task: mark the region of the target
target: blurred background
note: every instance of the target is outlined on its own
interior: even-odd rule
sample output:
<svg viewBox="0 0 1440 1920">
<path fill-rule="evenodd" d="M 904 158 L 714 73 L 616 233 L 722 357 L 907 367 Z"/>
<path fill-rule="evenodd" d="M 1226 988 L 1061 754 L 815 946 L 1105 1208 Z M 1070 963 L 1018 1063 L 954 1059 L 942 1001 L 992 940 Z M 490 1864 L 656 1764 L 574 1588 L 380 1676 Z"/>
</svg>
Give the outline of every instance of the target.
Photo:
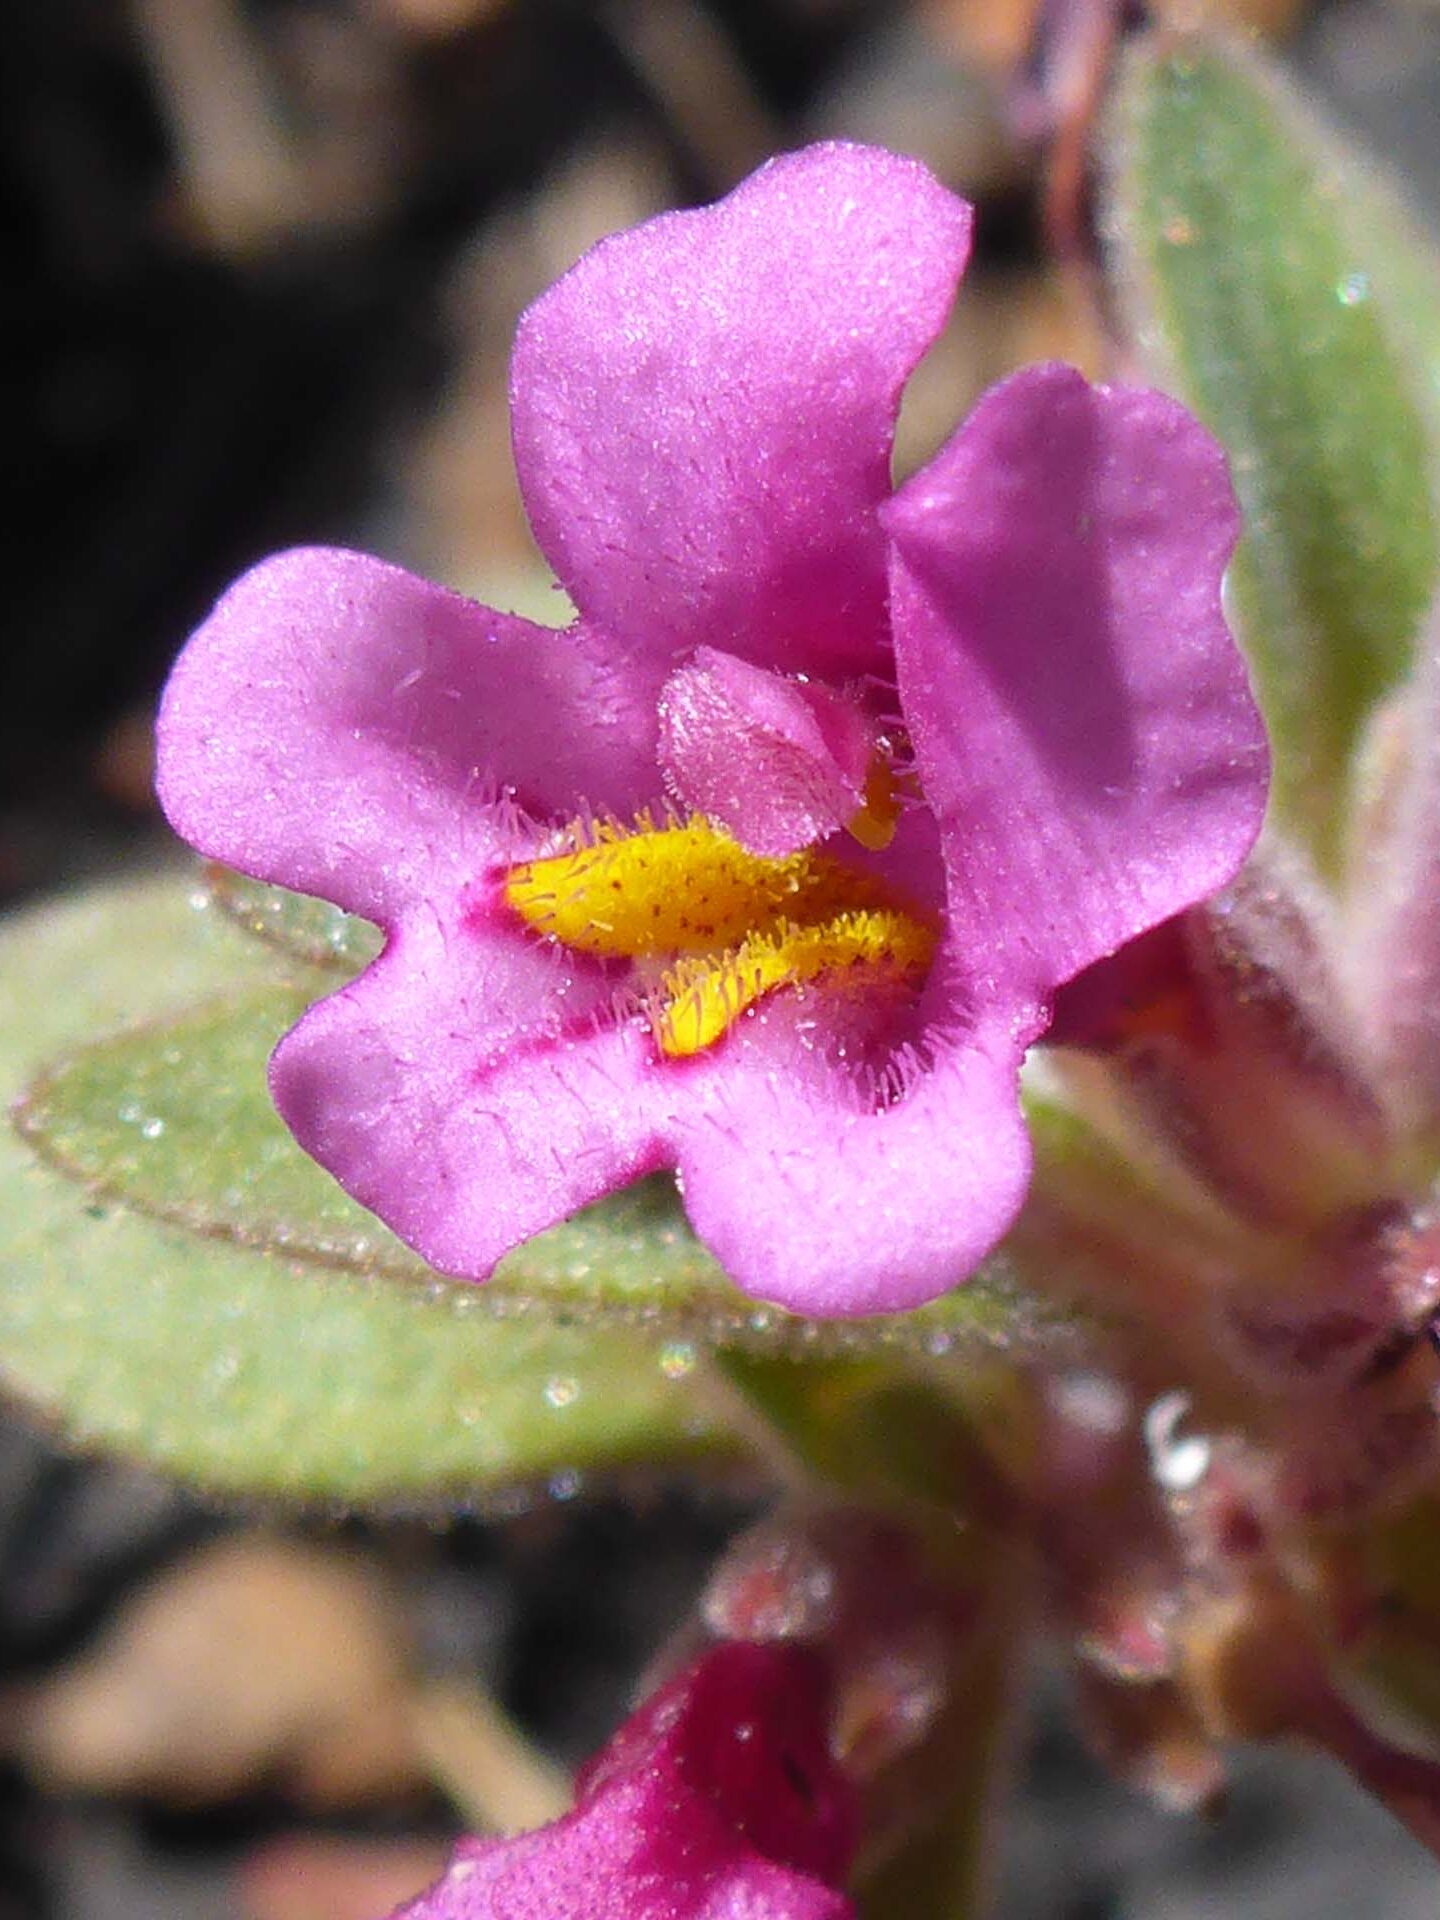
<svg viewBox="0 0 1440 1920">
<path fill-rule="evenodd" d="M 719 195 L 772 151 L 838 133 L 919 154 L 979 206 L 978 256 L 953 326 L 916 381 L 902 426 L 902 466 L 936 446 L 980 388 L 1023 360 L 1057 355 L 1096 368 L 1095 322 L 1046 259 L 1035 89 L 1048 16 L 1040 0 L 14 0 L 5 10 L 0 137 L 9 240 L 11 549 L 0 665 L 0 903 L 167 853 L 150 796 L 150 710 L 171 656 L 232 574 L 273 547 L 318 539 L 366 546 L 503 607 L 554 608 L 515 495 L 505 402 L 508 346 L 517 313 L 593 240 L 662 208 Z M 553 1499 L 495 1526 L 482 1515 L 442 1528 L 417 1517 L 275 1530 L 268 1515 L 222 1515 L 132 1469 L 67 1461 L 21 1424 L 0 1430 L 0 1915 L 87 1920 L 368 1920 L 433 1875 L 458 1814 L 438 1787 L 481 1733 L 455 1703 L 479 1674 L 560 1759 L 575 1760 L 605 1735 L 642 1660 L 680 1615 L 714 1549 L 749 1510 L 743 1491 L 641 1488 L 584 1510 Z M 1006 1841 L 999 1911 L 1058 1920 L 1288 1920 L 1372 1910 L 1398 1920 L 1440 1912 L 1434 1866 L 1322 1763 L 1272 1757 L 1240 1766 L 1230 1807 L 1211 1824 L 1172 1821 L 1106 1781 L 1062 1719 L 1055 1681 L 1039 1675 L 1024 1794 Z M 1335 115 L 1396 163 L 1422 211 L 1440 207 L 1440 11 L 1431 0 L 1214 0 L 1231 24 L 1271 39 Z"/>
</svg>

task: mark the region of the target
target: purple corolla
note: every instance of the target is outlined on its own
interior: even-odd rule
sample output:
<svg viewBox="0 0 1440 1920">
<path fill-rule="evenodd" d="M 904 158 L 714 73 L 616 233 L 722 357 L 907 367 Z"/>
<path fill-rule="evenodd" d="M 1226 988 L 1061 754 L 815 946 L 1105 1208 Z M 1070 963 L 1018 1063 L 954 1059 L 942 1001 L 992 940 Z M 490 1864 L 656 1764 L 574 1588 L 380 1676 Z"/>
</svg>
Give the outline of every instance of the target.
<svg viewBox="0 0 1440 1920">
<path fill-rule="evenodd" d="M 562 632 L 480 606 L 356 552 L 300 550 L 266 561 L 234 585 L 179 659 L 161 714 L 159 789 L 172 822 L 204 854 L 379 921 L 386 948 L 360 978 L 314 1007 L 276 1049 L 273 1094 L 300 1142 L 438 1269 L 479 1280 L 515 1244 L 649 1171 L 675 1169 L 693 1228 L 745 1291 L 811 1314 L 852 1315 L 911 1307 L 964 1279 L 1009 1226 L 1030 1174 L 1016 1075 L 1061 983 L 1231 879 L 1257 834 L 1267 785 L 1265 736 L 1219 598 L 1238 520 L 1221 450 L 1180 406 L 1158 393 L 1095 386 L 1063 365 L 1033 366 L 989 392 L 930 465 L 892 492 L 890 445 L 902 385 L 943 323 L 969 247 L 970 212 L 918 163 L 854 145 L 823 145 L 775 160 L 712 208 L 670 214 L 600 244 L 530 309 L 518 332 L 511 393 L 518 473 L 536 535 L 579 614 Z"/>
<path fill-rule="evenodd" d="M 397 1915 L 397 1920 L 748 1920 L 854 1920 L 854 1905 L 840 1891 L 859 1833 L 855 1796 L 826 1748 L 827 1684 L 819 1656 L 800 1646 L 729 1643 L 713 1648 L 642 1707 L 582 1775 L 575 1809 L 548 1827 L 512 1838 L 463 1840 L 440 1882 Z"/>
</svg>

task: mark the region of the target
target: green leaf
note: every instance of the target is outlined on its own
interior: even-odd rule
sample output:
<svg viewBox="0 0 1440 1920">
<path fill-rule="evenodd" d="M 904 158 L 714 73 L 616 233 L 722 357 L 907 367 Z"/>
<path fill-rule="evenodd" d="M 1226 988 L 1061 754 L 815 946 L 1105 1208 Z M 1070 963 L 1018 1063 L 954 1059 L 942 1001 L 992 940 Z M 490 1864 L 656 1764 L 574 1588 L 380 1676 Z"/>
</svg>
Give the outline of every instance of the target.
<svg viewBox="0 0 1440 1920">
<path fill-rule="evenodd" d="M 213 865 L 206 867 L 206 885 L 215 904 L 241 928 L 299 962 L 350 977 L 367 965 L 380 951 L 383 936 L 376 926 L 323 900 L 255 880 L 224 867 Z"/>
<path fill-rule="evenodd" d="M 1328 864 L 1337 857 L 1347 765 L 1358 730 L 1376 700 L 1406 672 L 1416 632 L 1435 591 L 1440 542 L 1433 482 L 1436 376 L 1440 361 L 1440 269 L 1393 200 L 1254 56 L 1210 40 L 1154 37 L 1138 44 L 1123 74 L 1109 131 L 1106 162 L 1107 226 L 1138 349 L 1152 376 L 1195 408 L 1228 449 L 1248 528 L 1231 573 L 1232 609 L 1277 748 L 1272 811 Z"/>
<path fill-rule="evenodd" d="M 255 976 L 257 947 L 229 991 L 81 1048 L 38 1074 L 16 1111 L 21 1130 L 45 1159 L 92 1190 L 195 1233 L 376 1280 L 422 1283 L 469 1303 L 477 1289 L 449 1286 L 296 1147 L 270 1103 L 265 1073 L 269 1050 L 328 981 L 311 969 L 291 982 Z M 487 1309 L 540 1306 L 574 1321 L 620 1320 L 680 1338 L 747 1342 L 805 1350 L 898 1341 L 944 1348 L 961 1339 L 1004 1340 L 1021 1332 L 1034 1315 L 1003 1266 L 920 1313 L 848 1325 L 811 1323 L 755 1303 L 739 1293 L 690 1231 L 668 1176 L 640 1182 L 533 1239 L 507 1257 L 480 1295 Z"/>
<path fill-rule="evenodd" d="M 735 1458 L 734 1444 L 707 1419 L 693 1392 L 693 1350 L 620 1332 L 496 1315 L 483 1290 L 412 1278 L 407 1282 L 318 1268 L 183 1231 L 109 1203 L 37 1160 L 20 1138 L 0 1135 L 0 1240 L 7 1268 L 0 1298 L 0 1384 L 56 1421 L 73 1442 L 124 1452 L 215 1491 L 366 1503 L 480 1501 L 524 1484 L 572 1492 L 586 1473 L 631 1465 Z M 273 955 L 240 937 L 186 883 L 169 880 L 106 889 L 21 916 L 0 937 L 0 1083 L 14 1091 L 44 1061 L 94 1030 L 152 1016 L 168 1002 L 230 992 L 247 1009 L 273 999 Z M 88 1085 L 111 1101 L 110 1128 L 139 1164 L 164 1135 L 145 1136 L 158 1081 L 124 1085 L 99 1073 Z"/>
<path fill-rule="evenodd" d="M 297 1147 L 271 1104 L 265 1072 L 270 1051 L 316 996 L 304 986 L 269 983 L 206 1002 L 85 1046 L 39 1075 L 16 1108 L 17 1124 L 44 1157 L 90 1187 L 192 1231 L 283 1254 L 290 1259 L 404 1281 L 438 1282 L 439 1276 Z M 599 1310 L 635 1316 L 674 1300 L 736 1318 L 749 1310 L 685 1227 L 668 1180 L 642 1182 L 528 1243 L 486 1285 L 489 1304 L 544 1301 L 581 1317 Z"/>
</svg>

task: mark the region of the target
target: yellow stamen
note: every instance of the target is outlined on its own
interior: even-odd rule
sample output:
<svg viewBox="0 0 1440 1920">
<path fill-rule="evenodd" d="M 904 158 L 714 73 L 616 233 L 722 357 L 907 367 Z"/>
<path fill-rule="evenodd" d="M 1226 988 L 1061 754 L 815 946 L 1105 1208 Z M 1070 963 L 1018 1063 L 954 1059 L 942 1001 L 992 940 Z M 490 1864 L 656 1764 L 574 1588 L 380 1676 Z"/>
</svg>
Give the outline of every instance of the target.
<svg viewBox="0 0 1440 1920">
<path fill-rule="evenodd" d="M 654 1021 L 657 1040 L 668 1057 L 688 1056 L 710 1045 L 767 992 L 858 969 L 907 981 L 922 977 L 934 951 L 935 931 L 914 914 L 898 907 L 882 882 L 811 849 L 773 860 L 750 852 L 700 815 L 682 820 L 641 815 L 633 829 L 610 823 L 567 828 L 556 851 L 514 867 L 505 880 L 505 900 L 527 926 L 568 948 L 602 957 L 634 959 L 675 958 L 678 963 L 663 973 Z"/>
<path fill-rule="evenodd" d="M 862 847 L 872 851 L 883 851 L 894 838 L 901 810 L 899 788 L 890 760 L 878 751 L 870 763 L 861 807 L 847 824 L 847 831 Z"/>
<path fill-rule="evenodd" d="M 787 922 L 753 934 L 728 953 L 684 960 L 662 978 L 665 1001 L 654 1023 L 661 1050 L 669 1057 L 687 1057 L 710 1045 L 767 992 L 865 968 L 869 985 L 881 972 L 901 981 L 922 977 L 933 956 L 934 932 L 898 909 L 847 912 L 819 925 L 799 926 Z"/>
<path fill-rule="evenodd" d="M 532 928 L 573 949 L 602 956 L 633 958 L 727 948 L 782 916 L 807 923 L 884 901 L 878 883 L 826 856 L 806 850 L 777 860 L 753 854 L 700 816 L 658 823 L 642 814 L 633 830 L 613 823 L 568 829 L 565 850 L 513 867 L 506 883 L 506 900 Z"/>
</svg>

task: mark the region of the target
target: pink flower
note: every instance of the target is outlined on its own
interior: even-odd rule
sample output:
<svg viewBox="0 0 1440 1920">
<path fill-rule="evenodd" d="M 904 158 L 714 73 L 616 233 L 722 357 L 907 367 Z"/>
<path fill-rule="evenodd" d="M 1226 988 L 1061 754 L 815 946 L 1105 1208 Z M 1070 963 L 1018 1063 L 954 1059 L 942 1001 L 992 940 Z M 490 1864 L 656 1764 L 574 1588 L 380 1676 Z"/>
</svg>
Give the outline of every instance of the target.
<svg viewBox="0 0 1440 1920">
<path fill-rule="evenodd" d="M 1267 777 L 1262 729 L 1219 606 L 1237 516 L 1220 449 L 1180 407 L 1156 393 L 1092 387 L 1064 366 L 1033 367 L 989 393 L 932 464 L 890 497 L 889 446 L 902 384 L 942 324 L 968 249 L 969 211 L 914 161 L 835 144 L 774 160 L 714 208 L 669 215 L 599 245 L 521 323 L 512 376 L 516 458 L 535 533 L 580 613 L 563 633 L 469 603 L 373 559 L 333 550 L 281 554 L 239 581 L 180 658 L 161 713 L 161 797 L 176 828 L 206 854 L 378 920 L 390 935 L 382 958 L 284 1039 L 271 1068 L 276 1102 L 302 1144 L 436 1267 L 477 1279 L 526 1237 L 651 1170 L 676 1168 L 693 1228 L 746 1291 L 813 1314 L 856 1314 L 917 1304 L 965 1277 L 1009 1226 L 1029 1179 L 1016 1073 L 1060 983 L 1228 880 L 1256 835 Z"/>
<path fill-rule="evenodd" d="M 826 1689 L 818 1656 L 797 1646 L 727 1643 L 712 1650 L 641 1709 L 582 1776 L 577 1808 L 549 1827 L 508 1840 L 462 1840 L 442 1881 L 403 1911 L 404 1920 L 622 1920 L 853 1920 L 854 1907 L 837 1889 L 849 1865 L 857 1836 L 854 1800 L 826 1748 Z"/>
</svg>

